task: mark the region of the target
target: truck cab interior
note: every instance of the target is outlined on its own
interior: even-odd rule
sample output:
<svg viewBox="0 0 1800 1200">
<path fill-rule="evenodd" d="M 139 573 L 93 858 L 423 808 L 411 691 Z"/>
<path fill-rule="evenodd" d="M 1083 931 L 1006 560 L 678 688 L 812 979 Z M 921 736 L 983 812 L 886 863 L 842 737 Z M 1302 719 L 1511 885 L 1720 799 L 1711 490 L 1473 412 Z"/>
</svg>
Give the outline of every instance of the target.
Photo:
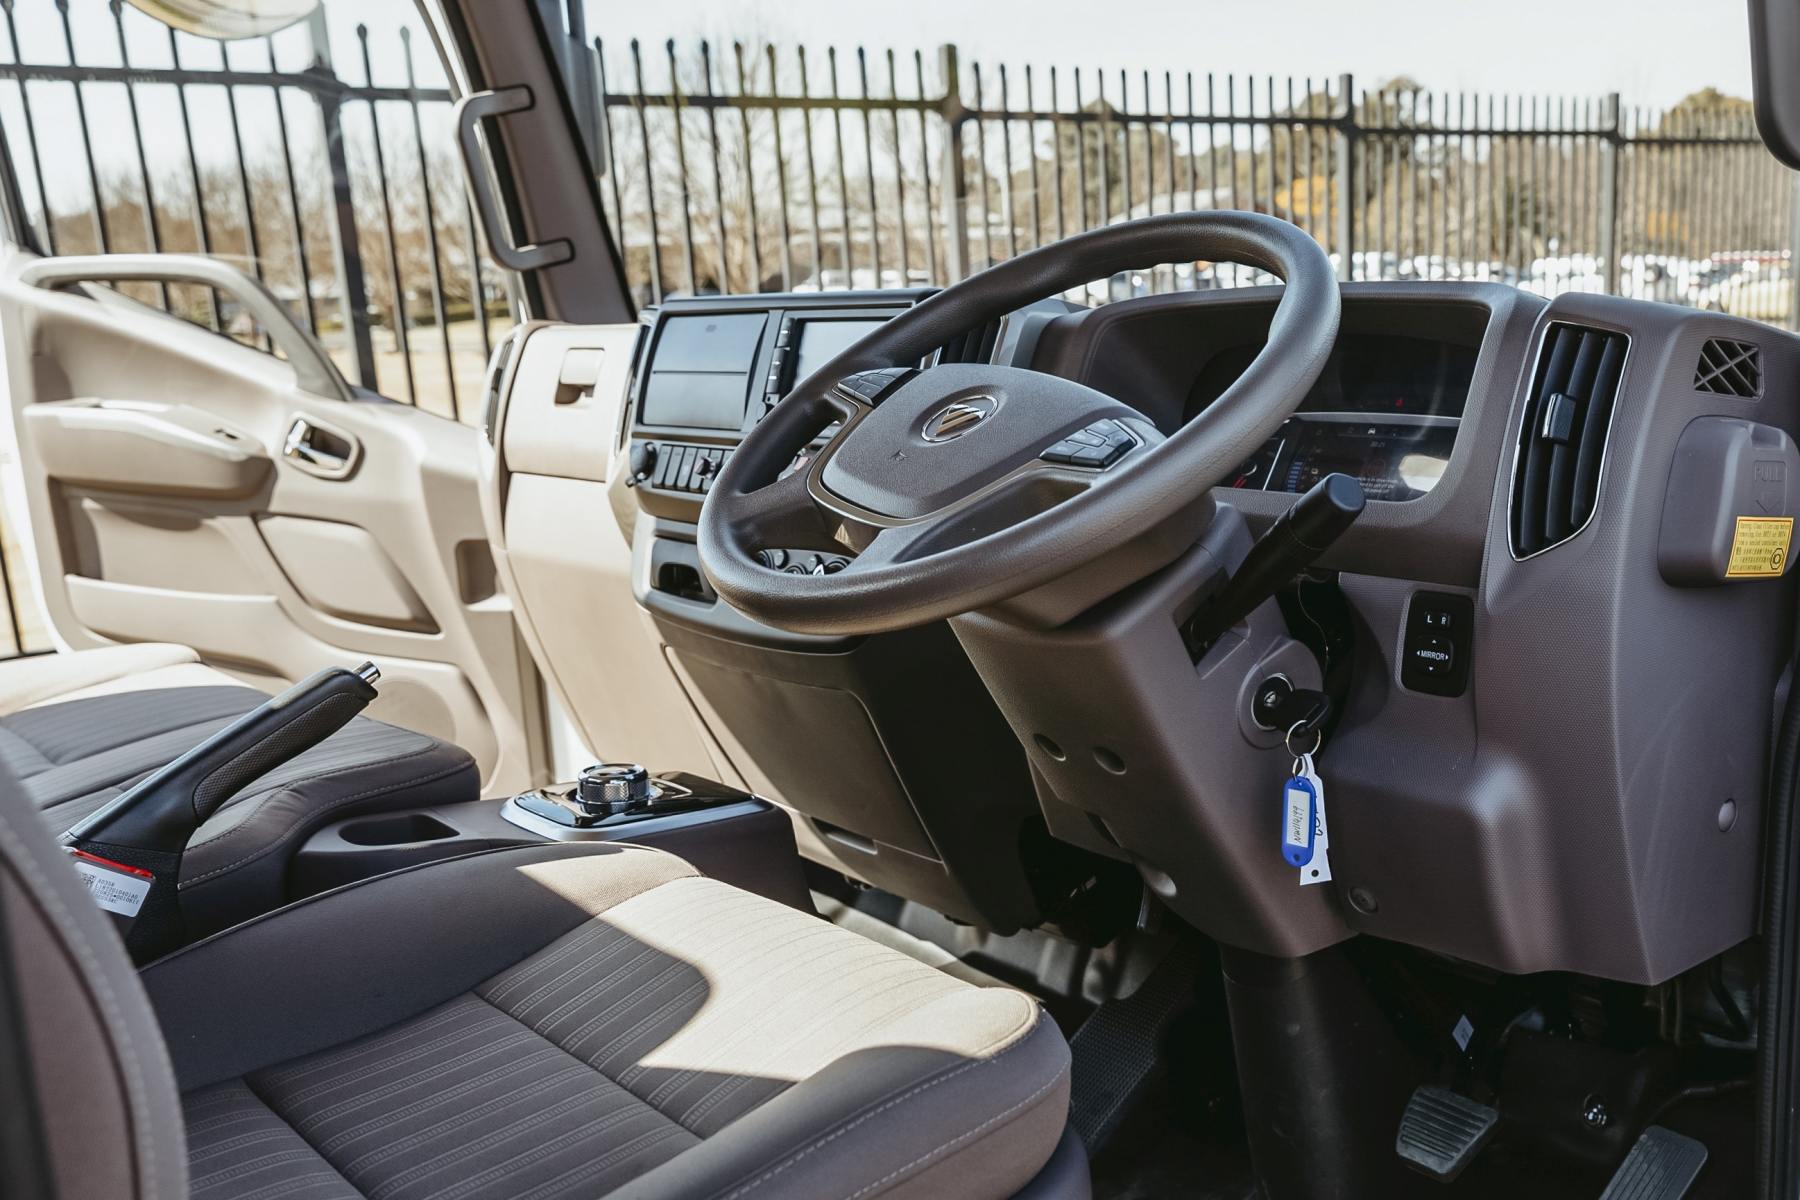
<svg viewBox="0 0 1800 1200">
<path fill-rule="evenodd" d="M 1305 231 L 1255 211 L 1173 211 L 1082 232 L 940 287 L 630 298 L 540 5 L 437 0 L 421 5 L 454 81 L 470 190 L 494 258 L 515 272 L 524 319 L 494 349 L 480 428 L 457 426 L 359 390 L 255 278 L 200 255 L 41 256 L 9 177 L 0 321 L 20 503 L 61 652 L 0 665 L 0 1192 L 12 1197 L 827 1197 L 1764 1198 L 1800 1191 L 1800 831 L 1794 518 L 1800 513 L 1800 338 L 1756 320 L 1606 295 L 1538 296 L 1500 282 L 1349 282 Z M 1800 8 L 1752 2 L 1760 125 L 1776 156 L 1800 167 Z M 256 313 L 280 357 L 182 325 L 104 284 L 203 284 Z M 1278 282 L 1088 304 L 1070 297 L 1120 271 L 1197 261 L 1245 263 Z M 561 719 L 595 764 L 566 770 L 550 743 Z"/>
</svg>

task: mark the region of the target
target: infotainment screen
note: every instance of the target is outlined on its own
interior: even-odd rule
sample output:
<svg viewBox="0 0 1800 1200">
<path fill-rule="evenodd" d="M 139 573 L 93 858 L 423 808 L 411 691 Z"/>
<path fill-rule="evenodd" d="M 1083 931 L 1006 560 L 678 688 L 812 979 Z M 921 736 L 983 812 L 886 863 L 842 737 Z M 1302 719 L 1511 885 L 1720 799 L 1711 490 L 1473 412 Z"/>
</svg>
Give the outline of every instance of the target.
<svg viewBox="0 0 1800 1200">
<path fill-rule="evenodd" d="M 645 424 L 729 430 L 738 430 L 744 419 L 750 380 L 768 319 L 766 312 L 669 315 L 659 327 L 644 388 L 640 418 Z"/>
<path fill-rule="evenodd" d="M 798 344 L 791 380 L 797 383 L 842 351 L 885 323 L 885 318 L 876 320 L 862 319 L 822 319 L 801 321 L 798 331 Z"/>
</svg>

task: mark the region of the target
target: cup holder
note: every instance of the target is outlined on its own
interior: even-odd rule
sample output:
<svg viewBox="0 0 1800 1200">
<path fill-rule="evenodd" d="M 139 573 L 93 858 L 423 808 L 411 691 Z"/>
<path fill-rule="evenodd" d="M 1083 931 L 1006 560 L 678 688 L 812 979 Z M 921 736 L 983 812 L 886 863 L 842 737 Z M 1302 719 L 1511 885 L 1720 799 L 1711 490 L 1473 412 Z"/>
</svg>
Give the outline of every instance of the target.
<svg viewBox="0 0 1800 1200">
<path fill-rule="evenodd" d="M 375 847 L 392 846 L 435 841 L 456 837 L 457 831 L 441 820 L 427 813 L 414 812 L 379 816 L 349 822 L 339 827 L 338 834 L 344 841 L 356 846 Z"/>
</svg>

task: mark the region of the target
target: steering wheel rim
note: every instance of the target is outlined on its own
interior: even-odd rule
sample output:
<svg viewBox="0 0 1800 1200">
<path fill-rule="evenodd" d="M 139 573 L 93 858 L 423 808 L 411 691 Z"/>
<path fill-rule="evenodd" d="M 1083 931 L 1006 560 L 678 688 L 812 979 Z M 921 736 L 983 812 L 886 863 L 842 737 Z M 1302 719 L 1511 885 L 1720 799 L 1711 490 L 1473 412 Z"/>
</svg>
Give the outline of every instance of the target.
<svg viewBox="0 0 1800 1200">
<path fill-rule="evenodd" d="M 753 619 L 796 633 L 848 636 L 891 631 L 977 610 L 1049 583 L 1197 503 L 1267 440 L 1296 409 L 1322 370 L 1336 338 L 1340 307 L 1337 279 L 1319 243 L 1288 222 L 1254 213 L 1225 211 L 1165 214 L 1089 231 L 995 265 L 932 296 L 880 326 L 801 381 L 744 439 L 710 490 L 699 519 L 698 548 L 702 566 L 720 596 Z M 918 363 L 961 333 L 1047 296 L 1126 270 L 1199 260 L 1239 262 L 1269 271 L 1286 281 L 1264 349 L 1217 401 L 1166 439 L 1125 403 L 1058 377 L 981 364 L 931 368 L 905 380 L 880 407 L 853 394 L 851 376 Z M 1072 494 L 1000 528 L 982 532 L 982 506 L 1055 476 L 1059 486 L 1080 482 L 1037 461 L 1015 463 L 1019 445 L 1085 424 L 1092 413 L 1131 432 L 1135 447 Z M 1008 430 L 967 439 L 1000 457 L 972 473 L 973 491 L 921 514 L 903 485 L 925 484 L 950 457 L 925 427 L 970 396 L 993 401 L 986 425 Z M 790 574 L 762 564 L 758 549 L 860 550 L 849 569 L 826 575 Z M 783 477 L 798 453 L 835 420 L 841 427 L 817 458 Z M 933 549 L 951 525 L 970 535 Z"/>
</svg>

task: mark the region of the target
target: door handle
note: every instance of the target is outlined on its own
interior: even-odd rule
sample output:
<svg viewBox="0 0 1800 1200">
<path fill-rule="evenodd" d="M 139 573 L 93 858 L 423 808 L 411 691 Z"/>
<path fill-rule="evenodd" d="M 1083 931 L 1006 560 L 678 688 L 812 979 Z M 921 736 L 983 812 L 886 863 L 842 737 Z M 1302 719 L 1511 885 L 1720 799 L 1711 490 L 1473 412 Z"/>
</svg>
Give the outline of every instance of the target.
<svg viewBox="0 0 1800 1200">
<path fill-rule="evenodd" d="M 341 478 L 349 474 L 358 456 L 358 446 L 354 439 L 319 424 L 304 416 L 296 416 L 290 425 L 283 444 L 282 457 L 300 469 L 325 478 Z"/>
</svg>

